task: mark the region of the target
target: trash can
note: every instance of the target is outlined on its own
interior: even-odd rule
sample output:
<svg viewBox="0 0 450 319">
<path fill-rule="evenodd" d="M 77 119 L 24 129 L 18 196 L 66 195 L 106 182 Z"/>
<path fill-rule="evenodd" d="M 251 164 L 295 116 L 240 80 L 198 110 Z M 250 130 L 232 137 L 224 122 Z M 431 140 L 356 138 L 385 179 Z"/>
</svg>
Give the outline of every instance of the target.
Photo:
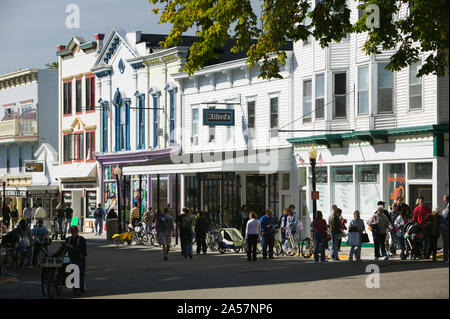
<svg viewBox="0 0 450 319">
<path fill-rule="evenodd" d="M 113 235 L 118 233 L 119 231 L 119 225 L 118 218 L 111 218 L 106 220 L 106 228 L 107 240 L 112 240 L 112 237 Z"/>
</svg>

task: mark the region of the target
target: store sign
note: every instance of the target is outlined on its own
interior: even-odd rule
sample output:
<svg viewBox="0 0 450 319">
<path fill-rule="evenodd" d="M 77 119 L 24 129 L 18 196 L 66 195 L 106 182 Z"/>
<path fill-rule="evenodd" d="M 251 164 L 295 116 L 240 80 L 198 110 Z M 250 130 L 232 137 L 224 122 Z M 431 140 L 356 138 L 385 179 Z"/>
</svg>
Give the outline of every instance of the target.
<svg viewBox="0 0 450 319">
<path fill-rule="evenodd" d="M 15 197 L 27 197 L 27 191 L 23 190 L 6 190 L 4 196 L 3 191 L 0 191 L 0 196 Z"/>
<path fill-rule="evenodd" d="M 319 197 L 319 192 L 317 191 L 312 191 L 311 194 L 311 200 L 317 200 L 321 199 Z"/>
<path fill-rule="evenodd" d="M 48 196 L 57 195 L 59 192 L 59 190 L 55 189 L 40 189 L 38 190 L 28 190 L 27 192 L 28 196 Z"/>
<path fill-rule="evenodd" d="M 223 180 L 235 180 L 235 174 L 234 172 L 220 173 L 202 173 L 200 176 L 201 180 L 222 180 L 222 175 L 223 173 Z"/>
<path fill-rule="evenodd" d="M 25 172 L 29 173 L 38 172 L 44 172 L 44 162 L 36 161 L 25 161 Z"/>
<path fill-rule="evenodd" d="M 388 185 L 390 193 L 390 199 L 392 200 L 396 200 L 401 195 L 404 199 L 405 197 L 405 184 L 406 180 L 405 176 L 388 176 Z"/>
<path fill-rule="evenodd" d="M 96 188 L 96 184 L 94 183 L 63 183 L 63 188 L 66 189 L 92 189 Z"/>
<path fill-rule="evenodd" d="M 210 126 L 215 126 L 219 125 L 226 126 L 233 126 L 235 125 L 234 116 L 234 110 L 232 109 L 204 109 L 203 112 L 203 125 Z"/>
</svg>

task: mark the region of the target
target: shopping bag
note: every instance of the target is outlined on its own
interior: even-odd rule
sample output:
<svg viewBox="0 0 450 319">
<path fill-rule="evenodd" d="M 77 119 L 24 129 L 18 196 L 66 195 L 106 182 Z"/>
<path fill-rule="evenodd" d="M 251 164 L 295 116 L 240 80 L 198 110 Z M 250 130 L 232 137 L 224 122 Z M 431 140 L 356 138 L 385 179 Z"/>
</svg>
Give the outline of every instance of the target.
<svg viewBox="0 0 450 319">
<path fill-rule="evenodd" d="M 363 234 L 362 232 L 362 237 L 361 239 L 362 243 L 366 243 L 370 242 L 370 240 L 368 234 L 364 232 Z"/>
</svg>

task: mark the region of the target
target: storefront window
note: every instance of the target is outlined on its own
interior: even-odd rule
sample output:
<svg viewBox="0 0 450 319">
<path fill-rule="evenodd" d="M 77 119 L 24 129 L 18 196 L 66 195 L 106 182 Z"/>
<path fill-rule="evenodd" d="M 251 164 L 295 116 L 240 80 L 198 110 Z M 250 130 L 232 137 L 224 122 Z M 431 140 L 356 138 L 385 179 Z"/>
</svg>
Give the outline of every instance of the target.
<svg viewBox="0 0 450 319">
<path fill-rule="evenodd" d="M 96 191 L 86 191 L 86 218 L 94 218 L 93 214 L 97 206 L 96 195 Z"/>
<path fill-rule="evenodd" d="M 432 179 L 432 165 L 431 161 L 426 163 L 413 163 L 409 164 L 409 179 Z"/>
<path fill-rule="evenodd" d="M 283 174 L 283 179 L 282 190 L 289 190 L 290 188 L 290 174 Z"/>
<path fill-rule="evenodd" d="M 315 170 L 316 185 L 316 189 L 319 193 L 319 199 L 317 202 L 317 210 L 322 212 L 325 217 L 328 212 L 332 209 L 328 206 L 329 199 L 328 182 L 328 178 L 327 167 L 316 167 Z"/>
<path fill-rule="evenodd" d="M 141 212 L 144 213 L 147 209 L 147 176 L 142 176 L 141 187 L 141 191 L 139 188 L 139 179 L 134 179 L 132 185 L 133 197 L 132 202 L 132 206 L 137 205 L 138 208 L 139 206 L 139 201 L 141 204 Z M 140 200 L 141 198 L 142 197 L 142 200 Z M 142 192 L 142 196 L 141 195 Z"/>
<path fill-rule="evenodd" d="M 340 167 L 333 167 L 332 170 L 333 189 L 333 193 L 334 197 L 331 204 L 335 204 L 339 208 L 341 209 L 344 216 L 351 216 L 354 210 L 355 197 L 353 183 L 353 166 L 342 166 Z"/>
<path fill-rule="evenodd" d="M 306 167 L 303 167 L 299 168 L 299 186 L 302 187 L 306 186 L 307 184 L 307 178 Z"/>
<path fill-rule="evenodd" d="M 399 164 L 386 164 L 384 168 L 385 173 L 384 174 L 385 192 L 386 192 L 384 197 L 388 202 L 387 207 L 391 208 L 394 200 L 401 196 L 406 200 L 406 188 L 405 184 L 406 180 L 405 173 L 405 164 Z"/>
<path fill-rule="evenodd" d="M 114 207 L 117 213 L 118 206 L 117 208 L 117 183 L 115 182 L 105 182 L 104 185 L 104 207 L 105 211 L 109 211 L 110 208 Z"/>
<path fill-rule="evenodd" d="M 357 187 L 358 193 L 358 199 L 359 207 L 358 209 L 363 219 L 369 218 L 377 209 L 377 204 L 382 198 L 380 186 L 380 169 L 379 165 L 363 165 L 361 166 L 357 166 L 356 170 L 358 179 L 357 178 L 358 183 Z"/>
<path fill-rule="evenodd" d="M 162 210 L 166 207 L 168 206 L 168 180 L 167 176 L 163 177 L 160 177 L 159 194 L 159 206 L 160 210 Z M 157 178 L 152 178 L 152 206 L 154 209 L 158 207 L 157 201 L 158 193 L 157 191 L 158 187 Z"/>
<path fill-rule="evenodd" d="M 63 205 L 64 210 L 67 206 L 67 204 L 70 204 L 72 208 L 72 192 L 70 191 L 63 191 L 62 193 Z"/>
<path fill-rule="evenodd" d="M 196 210 L 199 209 L 198 205 L 200 196 L 199 191 L 198 179 L 197 176 L 185 176 L 184 178 L 185 192 L 185 207 Z"/>
</svg>

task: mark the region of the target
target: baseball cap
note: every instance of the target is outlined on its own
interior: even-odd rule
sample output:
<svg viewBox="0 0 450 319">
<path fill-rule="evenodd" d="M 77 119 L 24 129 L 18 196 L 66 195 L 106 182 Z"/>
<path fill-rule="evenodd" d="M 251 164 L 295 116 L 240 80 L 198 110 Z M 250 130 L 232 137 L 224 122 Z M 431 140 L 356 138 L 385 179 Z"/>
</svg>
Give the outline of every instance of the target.
<svg viewBox="0 0 450 319">
<path fill-rule="evenodd" d="M 76 231 L 78 231 L 78 227 L 74 225 L 72 226 L 71 226 L 70 230 L 71 232 Z"/>
<path fill-rule="evenodd" d="M 380 201 L 376 204 L 379 206 L 380 205 L 384 205 L 385 203 L 386 202 Z"/>
</svg>

